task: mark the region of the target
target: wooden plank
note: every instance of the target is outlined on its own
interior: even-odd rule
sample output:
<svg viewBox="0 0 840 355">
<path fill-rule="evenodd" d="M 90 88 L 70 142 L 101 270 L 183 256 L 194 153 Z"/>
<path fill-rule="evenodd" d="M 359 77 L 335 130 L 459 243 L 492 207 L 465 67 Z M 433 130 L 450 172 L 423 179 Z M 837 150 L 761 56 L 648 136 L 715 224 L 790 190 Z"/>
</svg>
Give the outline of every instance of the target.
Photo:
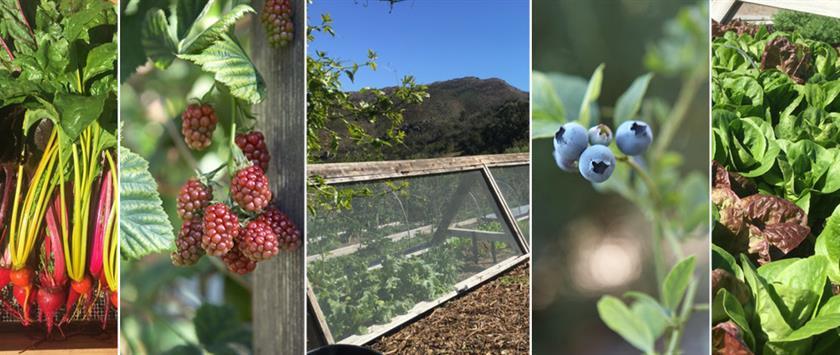
<svg viewBox="0 0 840 355">
<path fill-rule="evenodd" d="M 796 0 L 743 0 L 742 2 L 750 3 L 777 8 L 797 11 L 832 17 L 840 17 L 840 1 L 832 0 L 814 0 L 808 1 Z"/>
<path fill-rule="evenodd" d="M 522 251 L 527 254 L 530 253 L 530 241 L 526 240 L 519 226 L 506 201 L 503 197 L 501 192 L 488 166 L 483 167 L 483 175 L 488 186 L 490 187 L 492 196 L 497 204 L 497 210 L 501 213 L 504 218 L 503 219 L 513 233 L 514 237 Z"/>
<path fill-rule="evenodd" d="M 411 160 L 368 162 L 317 164 L 307 166 L 308 176 L 320 176 L 329 184 L 386 179 L 423 175 L 429 175 L 479 169 L 485 166 L 505 166 L 526 165 L 529 161 L 529 153 L 513 153 L 509 154 L 502 154 Z"/>
<path fill-rule="evenodd" d="M 292 1 L 295 30 L 294 40 L 287 47 L 280 49 L 270 47 L 261 23 L 256 16 L 252 16 L 250 27 L 252 38 L 252 58 L 265 79 L 268 94 L 265 101 L 254 109 L 259 121 L 257 125 L 267 136 L 271 159 L 268 175 L 279 206 L 304 231 L 305 195 L 305 164 L 306 150 L 305 117 L 306 113 L 305 98 L 306 84 L 305 55 L 306 17 L 305 13 L 306 1 Z M 305 350 L 305 329 L 301 323 L 305 320 L 306 294 L 304 283 L 304 249 L 291 253 L 281 253 L 270 260 L 259 263 L 254 280 L 253 304 L 254 334 L 254 353 L 259 354 L 303 354 Z M 257 10 L 263 8 L 264 0 L 256 0 L 253 5 Z"/>
<path fill-rule="evenodd" d="M 451 292 L 445 294 L 435 300 L 419 303 L 410 310 L 404 314 L 393 318 L 389 323 L 368 327 L 368 333 L 364 335 L 356 335 L 337 341 L 340 343 L 358 345 L 365 345 L 370 343 L 380 337 L 395 331 L 421 317 L 434 308 L 456 297 L 461 294 L 469 291 L 492 279 L 502 273 L 529 259 L 530 255 L 527 254 L 509 258 L 467 279 L 456 284 Z"/>
<path fill-rule="evenodd" d="M 714 20 L 720 22 L 724 22 L 728 21 L 731 17 L 737 10 L 737 0 L 712 0 L 711 3 L 710 13 L 710 17 Z"/>
<path fill-rule="evenodd" d="M 502 232 L 490 231 L 476 230 L 472 229 L 458 228 L 453 227 L 446 230 L 450 233 L 450 238 L 453 237 L 474 238 L 485 241 L 506 242 L 510 241 L 511 237 L 507 234 Z"/>
<path fill-rule="evenodd" d="M 307 306 L 310 313 L 317 322 L 308 328 L 315 328 L 315 334 L 310 334 L 307 336 L 312 336 L 313 345 L 319 346 L 334 343 L 334 339 L 328 326 L 324 315 L 317 300 L 317 297 L 310 285 L 307 285 Z"/>
<path fill-rule="evenodd" d="M 104 332 L 101 328 L 101 323 L 96 321 L 91 321 L 72 323 L 64 327 L 64 331 L 68 338 L 62 338 L 56 335 L 54 340 L 48 341 L 43 341 L 45 334 L 45 329 L 42 324 L 24 328 L 18 323 L 0 323 L 0 354 L 17 354 L 26 349 L 26 354 L 117 354 L 118 341 L 117 324 L 113 321 L 109 322 L 108 327 Z"/>
</svg>

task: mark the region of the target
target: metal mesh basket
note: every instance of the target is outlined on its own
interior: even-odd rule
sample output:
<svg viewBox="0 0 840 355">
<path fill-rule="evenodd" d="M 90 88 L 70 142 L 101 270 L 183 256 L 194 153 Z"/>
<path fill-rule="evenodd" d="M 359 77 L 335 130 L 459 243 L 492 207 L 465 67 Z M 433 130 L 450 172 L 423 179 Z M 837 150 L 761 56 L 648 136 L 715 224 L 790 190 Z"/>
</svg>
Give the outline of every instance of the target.
<svg viewBox="0 0 840 355">
<path fill-rule="evenodd" d="M 102 321 L 107 315 L 108 319 L 115 319 L 116 316 L 115 311 L 109 304 L 106 298 L 100 296 L 94 304 L 90 313 L 86 320 L 91 321 Z M 12 287 L 6 287 L 0 291 L 0 298 L 20 312 L 21 308 L 14 299 L 12 293 Z M 5 306 L 0 306 L 0 324 L 11 323 L 19 323 L 20 320 L 8 312 Z M 33 317 L 33 321 L 37 321 L 38 307 L 34 304 L 31 310 L 31 314 Z M 65 308 L 63 305 L 55 317 L 60 318 L 64 316 Z"/>
</svg>

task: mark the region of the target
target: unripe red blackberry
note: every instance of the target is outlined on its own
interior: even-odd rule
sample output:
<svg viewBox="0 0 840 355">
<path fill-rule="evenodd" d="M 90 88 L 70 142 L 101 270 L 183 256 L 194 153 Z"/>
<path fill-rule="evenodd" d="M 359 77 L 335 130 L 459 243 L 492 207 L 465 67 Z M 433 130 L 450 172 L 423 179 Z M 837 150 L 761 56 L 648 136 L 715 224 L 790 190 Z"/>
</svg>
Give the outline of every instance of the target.
<svg viewBox="0 0 840 355">
<path fill-rule="evenodd" d="M 269 43 L 274 47 L 284 47 L 292 41 L 294 34 L 293 12 L 291 0 L 266 0 L 261 16 L 261 21 L 264 25 Z"/>
<path fill-rule="evenodd" d="M 299 248 L 301 244 L 301 232 L 295 225 L 287 215 L 274 206 L 269 206 L 264 213 L 260 215 L 257 219 L 266 222 L 271 226 L 272 230 L 277 237 L 279 248 L 286 251 L 293 251 Z"/>
<path fill-rule="evenodd" d="M 234 239 L 238 237 L 240 230 L 238 218 L 225 203 L 216 203 L 206 208 L 204 212 L 203 225 L 204 233 L 202 237 L 201 245 L 208 254 L 216 256 L 222 256 L 229 252 L 233 247 L 234 243 Z"/>
<path fill-rule="evenodd" d="M 250 259 L 243 254 L 237 245 L 226 254 L 220 257 L 227 267 L 229 271 L 243 275 L 249 273 L 255 269 L 257 262 Z"/>
<path fill-rule="evenodd" d="M 259 166 L 264 172 L 268 172 L 268 166 L 270 159 L 270 155 L 266 146 L 263 133 L 259 131 L 253 131 L 237 135 L 235 141 L 237 145 L 252 164 Z"/>
<path fill-rule="evenodd" d="M 179 216 L 185 221 L 191 220 L 195 217 L 200 217 L 203 211 L 209 204 L 212 198 L 212 188 L 202 183 L 196 178 L 191 178 L 181 187 L 177 200 L 177 211 Z"/>
<path fill-rule="evenodd" d="M 176 250 L 171 253 L 171 260 L 174 265 L 179 266 L 186 266 L 195 264 L 205 253 L 201 246 L 203 230 L 202 219 L 196 219 L 194 220 L 188 220 L 184 222 L 175 241 L 176 246 Z"/>
<path fill-rule="evenodd" d="M 279 252 L 278 245 L 278 240 L 270 225 L 264 220 L 257 219 L 248 223 L 245 229 L 240 233 L 240 237 L 237 242 L 238 247 L 243 254 L 250 259 L 256 261 L 261 261 L 266 260 L 274 256 Z"/>
<path fill-rule="evenodd" d="M 231 195 L 234 201 L 242 208 L 247 211 L 254 212 L 260 211 L 267 206 L 272 196 L 269 185 L 268 179 L 261 168 L 255 165 L 251 165 L 236 172 L 231 181 Z"/>
<path fill-rule="evenodd" d="M 211 144 L 212 138 L 218 119 L 212 106 L 208 104 L 190 104 L 185 110 L 182 115 L 182 133 L 186 143 L 192 150 L 202 150 L 206 148 Z"/>
</svg>

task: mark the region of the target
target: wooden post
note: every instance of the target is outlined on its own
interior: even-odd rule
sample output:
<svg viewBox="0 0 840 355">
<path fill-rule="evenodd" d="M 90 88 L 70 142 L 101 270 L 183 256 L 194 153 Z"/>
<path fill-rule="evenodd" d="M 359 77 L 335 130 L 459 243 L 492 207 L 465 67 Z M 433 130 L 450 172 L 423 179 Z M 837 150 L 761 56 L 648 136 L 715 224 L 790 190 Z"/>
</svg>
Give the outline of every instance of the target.
<svg viewBox="0 0 840 355">
<path fill-rule="evenodd" d="M 258 127 L 264 131 L 272 159 L 268 173 L 277 206 L 289 216 L 303 232 L 305 213 L 305 159 L 306 154 L 305 117 L 305 35 L 305 0 L 293 0 L 294 41 L 284 48 L 273 48 L 268 44 L 265 31 L 257 16 L 253 16 L 250 26 L 252 36 L 251 51 L 254 62 L 264 77 L 267 87 L 267 100 L 254 108 L 259 120 Z M 255 274 L 253 296 L 254 348 L 255 354 L 305 354 L 303 321 L 305 316 L 304 249 L 291 253 L 281 252 L 277 257 L 259 264 Z M 263 8 L 264 0 L 256 0 L 253 5 L 258 12 Z"/>
</svg>

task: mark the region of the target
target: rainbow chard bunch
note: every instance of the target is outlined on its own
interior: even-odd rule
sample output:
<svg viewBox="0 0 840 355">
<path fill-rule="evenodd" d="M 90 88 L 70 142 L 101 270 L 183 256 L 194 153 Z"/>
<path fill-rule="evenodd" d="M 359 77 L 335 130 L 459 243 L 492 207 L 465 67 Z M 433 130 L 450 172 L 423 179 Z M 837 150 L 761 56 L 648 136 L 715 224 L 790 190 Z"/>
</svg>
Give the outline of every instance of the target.
<svg viewBox="0 0 840 355">
<path fill-rule="evenodd" d="M 28 2 L 0 0 L 0 113 L 1 139 L 9 142 L 0 153 L 0 178 L 2 197 L 0 205 L 0 295 L 5 310 L 18 317 L 24 326 L 42 320 L 50 333 L 57 320 L 59 325 L 90 316 L 93 303 L 118 291 L 115 273 L 116 169 L 115 163 L 116 133 L 116 7 L 109 1 L 64 2 L 52 1 Z"/>
</svg>

